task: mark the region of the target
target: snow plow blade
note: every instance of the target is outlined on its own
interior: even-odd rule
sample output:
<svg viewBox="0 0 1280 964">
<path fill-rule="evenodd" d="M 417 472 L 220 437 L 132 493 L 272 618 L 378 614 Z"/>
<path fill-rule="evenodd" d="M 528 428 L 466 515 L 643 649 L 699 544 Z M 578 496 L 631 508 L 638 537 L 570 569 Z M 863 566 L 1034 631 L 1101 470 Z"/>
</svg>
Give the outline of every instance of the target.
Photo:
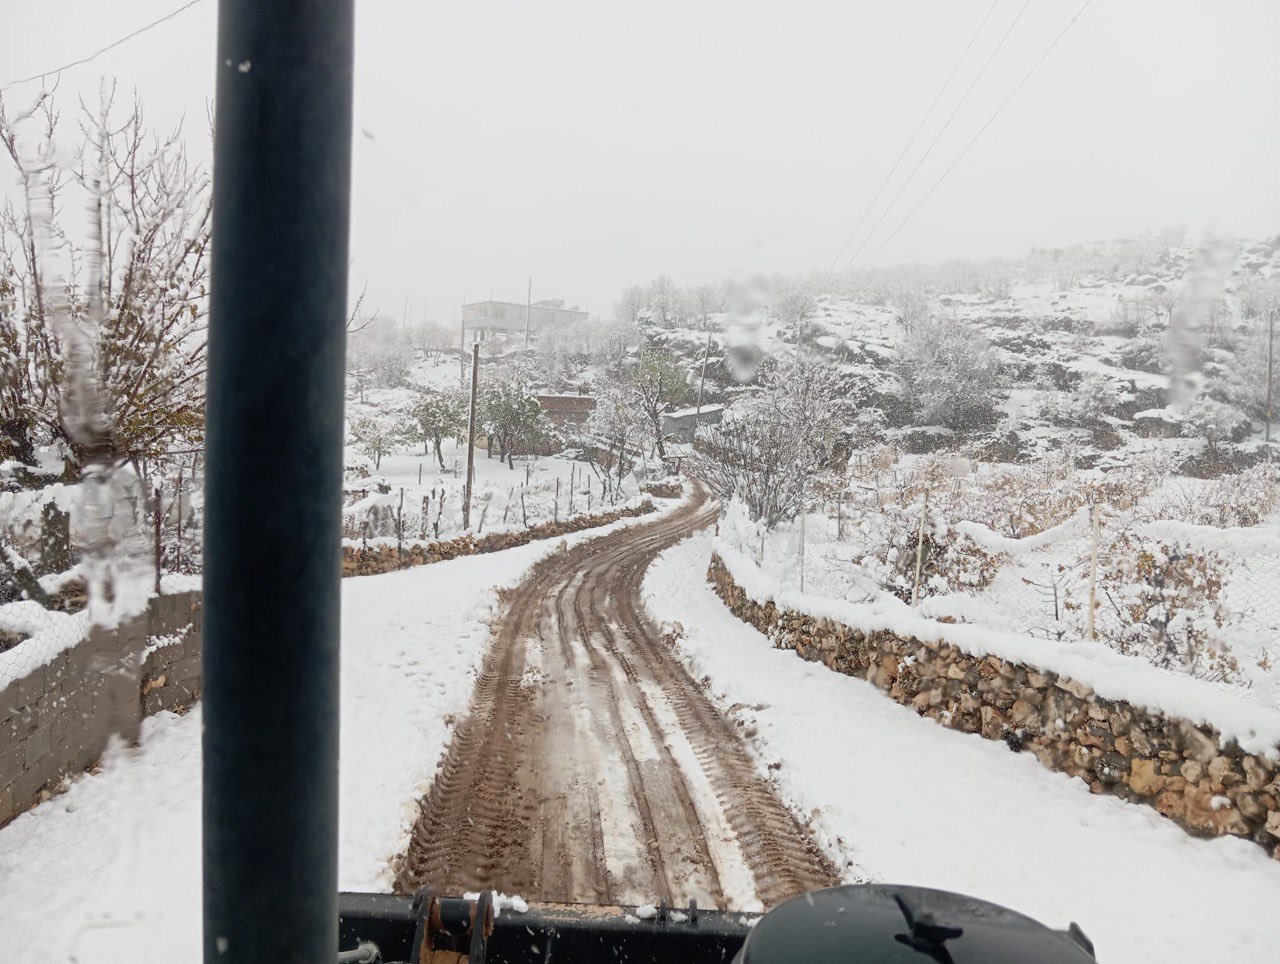
<svg viewBox="0 0 1280 964">
<path fill-rule="evenodd" d="M 1014 911 L 975 898 L 924 888 L 885 884 L 858 884 L 829 888 L 792 898 L 764 915 L 649 906 L 639 907 L 519 903 L 518 908 L 495 913 L 493 891 L 471 898 L 439 897 L 428 887 L 408 896 L 343 893 L 340 898 L 340 964 L 582 964 L 605 961 L 617 964 L 785 964 L 802 960 L 811 964 L 941 962 L 949 964 L 1093 964 L 1094 945 L 1076 924 L 1058 932 Z"/>
<path fill-rule="evenodd" d="M 437 897 L 426 889 L 413 896 L 355 893 L 339 894 L 339 945 L 345 953 L 364 945 L 375 945 L 381 956 L 368 958 L 372 962 L 469 962 L 473 964 L 580 964 L 607 961 L 623 964 L 721 964 L 732 960 L 759 915 L 700 910 L 696 906 L 678 909 L 658 908 L 656 914 L 642 918 L 634 907 L 569 904 L 531 904 L 525 912 L 505 910 L 491 916 L 480 905 L 490 900 L 488 891 L 477 900 Z M 478 940 L 474 920 L 488 920 L 489 933 Z"/>
</svg>

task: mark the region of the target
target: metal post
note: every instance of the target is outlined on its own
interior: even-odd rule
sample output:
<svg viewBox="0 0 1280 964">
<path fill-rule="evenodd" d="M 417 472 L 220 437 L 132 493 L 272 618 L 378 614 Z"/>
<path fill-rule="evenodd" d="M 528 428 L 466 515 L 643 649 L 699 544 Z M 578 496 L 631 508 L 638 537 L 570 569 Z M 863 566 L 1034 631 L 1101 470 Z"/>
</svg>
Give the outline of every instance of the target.
<svg viewBox="0 0 1280 964">
<path fill-rule="evenodd" d="M 922 572 L 923 548 L 923 540 L 928 508 L 929 490 L 925 489 L 922 512 L 920 517 L 916 553 L 914 578 L 910 605 L 914 608 L 917 604 Z"/>
<path fill-rule="evenodd" d="M 1273 417 L 1272 402 L 1272 387 L 1274 331 L 1276 310 L 1272 309 L 1268 313 L 1268 348 L 1266 414 L 1267 422 L 1265 432 L 1265 441 L 1269 444 L 1271 437 L 1271 425 Z"/>
<path fill-rule="evenodd" d="M 472 347 L 472 371 L 469 409 L 467 465 L 462 514 L 463 529 L 469 529 L 474 477 L 474 458 L 477 410 L 479 343 L 475 342 Z"/>
<path fill-rule="evenodd" d="M 801 511 L 799 523 L 799 590 L 802 594 L 805 592 L 806 534 L 806 523 L 807 513 L 802 499 Z"/>
<path fill-rule="evenodd" d="M 1097 507 L 1096 501 L 1090 501 L 1090 524 L 1091 540 L 1087 621 L 1086 635 L 1088 640 L 1092 641 L 1096 640 L 1096 605 L 1097 599 L 1096 586 L 1098 559 L 1098 530 Z"/>
<path fill-rule="evenodd" d="M 353 0 L 220 0 L 218 21 L 212 272 L 208 367 L 203 686 L 203 945 L 206 964 L 337 959 L 337 884 L 340 534 L 351 139 Z M 287 501 L 247 498 L 254 491 L 289 492 Z"/>
</svg>

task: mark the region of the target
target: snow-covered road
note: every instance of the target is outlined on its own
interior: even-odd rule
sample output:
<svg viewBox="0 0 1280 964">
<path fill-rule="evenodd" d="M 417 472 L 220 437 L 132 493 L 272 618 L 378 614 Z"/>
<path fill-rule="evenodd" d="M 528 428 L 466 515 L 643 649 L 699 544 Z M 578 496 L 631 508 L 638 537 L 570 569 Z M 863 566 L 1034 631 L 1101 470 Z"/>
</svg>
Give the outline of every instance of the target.
<svg viewBox="0 0 1280 964">
<path fill-rule="evenodd" d="M 200 707 L 182 717 L 166 713 L 145 721 L 140 749 L 114 752 L 100 774 L 78 778 L 67 791 L 0 829 L 0 928 L 6 960 L 44 964 L 57 961 L 102 964 L 198 960 L 200 956 Z M 558 539 L 389 574 L 343 580 L 343 641 L 340 886 L 348 890 L 389 891 L 393 878 L 388 862 L 405 849 L 419 799 L 431 783 L 456 719 L 466 712 L 496 606 L 496 590 L 517 584 L 535 562 L 560 548 L 655 518 L 652 514 Z M 661 512 L 671 511 L 677 503 L 659 503 Z"/>
<path fill-rule="evenodd" d="M 812 826 L 833 860 L 870 879 L 946 888 L 996 901 L 1058 928 L 1075 919 L 1095 942 L 1101 961 L 1147 962 L 1194 961 L 1268 962 L 1280 960 L 1280 865 L 1246 840 L 1196 840 L 1150 809 L 1091 794 L 1082 782 L 1043 769 L 1032 756 L 1013 754 L 1004 745 L 944 728 L 893 702 L 871 685 L 773 648 L 761 633 L 732 616 L 704 581 L 712 542 L 699 534 L 661 555 L 643 583 L 646 603 L 655 620 L 683 626 L 680 649 L 693 678 L 707 677 L 719 705 L 742 721 L 764 768 L 773 765 L 783 799 Z"/>
</svg>

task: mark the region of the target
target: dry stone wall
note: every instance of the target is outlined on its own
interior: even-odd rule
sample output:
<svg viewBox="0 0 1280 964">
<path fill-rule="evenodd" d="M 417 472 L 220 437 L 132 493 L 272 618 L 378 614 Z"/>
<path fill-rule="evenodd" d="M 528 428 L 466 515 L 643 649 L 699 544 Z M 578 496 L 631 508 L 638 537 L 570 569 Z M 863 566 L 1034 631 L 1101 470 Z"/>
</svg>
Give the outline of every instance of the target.
<svg viewBox="0 0 1280 964">
<path fill-rule="evenodd" d="M 384 545 L 343 547 L 342 574 L 346 576 L 379 574 L 459 557 L 498 551 L 524 545 L 536 540 L 553 538 L 653 512 L 656 508 L 650 500 L 604 513 L 574 516 L 564 521 L 542 523 L 523 529 L 475 537 L 468 534 L 451 540 L 407 545 L 400 548 Z"/>
<path fill-rule="evenodd" d="M 707 578 L 732 612 L 770 637 L 774 644 L 841 673 L 866 679 L 898 702 L 951 728 L 1005 742 L 1015 752 L 1031 752 L 1047 767 L 1083 779 L 1094 793 L 1105 793 L 1153 807 L 1194 835 L 1206 837 L 1229 835 L 1251 839 L 1280 860 L 1280 760 L 1243 751 L 1234 741 L 1223 741 L 1215 729 L 1101 697 L 1076 680 L 992 656 L 974 656 L 950 645 L 927 642 L 886 631 L 864 632 L 832 620 L 778 608 L 774 602 L 756 602 L 735 581 L 720 556 L 713 556 Z"/>
</svg>

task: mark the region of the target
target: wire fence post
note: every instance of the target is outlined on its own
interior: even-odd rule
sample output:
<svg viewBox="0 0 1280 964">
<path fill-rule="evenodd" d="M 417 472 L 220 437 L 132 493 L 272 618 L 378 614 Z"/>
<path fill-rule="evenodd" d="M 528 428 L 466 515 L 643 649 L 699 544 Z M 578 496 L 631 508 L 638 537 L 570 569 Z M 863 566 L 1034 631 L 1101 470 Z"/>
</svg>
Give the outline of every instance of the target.
<svg viewBox="0 0 1280 964">
<path fill-rule="evenodd" d="M 1089 592 L 1087 618 L 1087 639 L 1092 642 L 1096 640 L 1096 629 L 1095 625 L 1096 611 L 1096 587 L 1098 556 L 1098 534 L 1097 505 L 1095 500 L 1090 501 L 1090 545 Z"/>
<path fill-rule="evenodd" d="M 554 500 L 553 503 L 553 522 L 558 523 L 558 507 L 561 485 L 561 479 L 557 476 L 556 480 Z"/>
<path fill-rule="evenodd" d="M 805 593 L 805 565 L 806 559 L 805 555 L 806 545 L 806 521 L 807 513 L 802 500 L 799 524 L 799 589 L 801 593 Z"/>
<path fill-rule="evenodd" d="M 923 550 L 923 543 L 928 507 L 929 491 L 927 488 L 924 493 L 924 500 L 919 523 L 915 564 L 915 569 L 911 601 L 913 609 L 917 604 L 922 572 Z"/>
<path fill-rule="evenodd" d="M 401 486 L 399 494 L 399 501 L 396 518 L 397 556 L 397 564 L 401 563 L 403 536 L 403 510 L 405 489 Z"/>
<path fill-rule="evenodd" d="M 1273 417 L 1272 400 L 1272 387 L 1274 330 L 1276 309 L 1272 308 L 1268 313 L 1268 349 L 1267 372 L 1266 409 L 1267 422 L 1265 432 L 1265 441 L 1269 444 L 1271 440 L 1271 425 Z"/>
</svg>

